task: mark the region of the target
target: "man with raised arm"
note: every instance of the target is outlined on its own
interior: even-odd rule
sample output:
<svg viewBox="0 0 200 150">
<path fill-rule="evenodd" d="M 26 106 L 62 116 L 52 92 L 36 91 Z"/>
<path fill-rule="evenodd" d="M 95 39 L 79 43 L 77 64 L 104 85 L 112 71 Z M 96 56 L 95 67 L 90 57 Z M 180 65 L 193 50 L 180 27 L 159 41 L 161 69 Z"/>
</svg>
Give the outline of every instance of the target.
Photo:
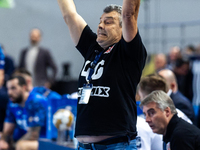
<svg viewBox="0 0 200 150">
<path fill-rule="evenodd" d="M 79 94 L 77 110 L 77 115 L 75 132 L 75 136 L 79 142 L 79 149 L 130 149 L 136 149 L 136 142 L 135 138 L 137 134 L 136 125 L 137 116 L 135 99 L 136 87 L 140 79 L 143 67 L 144 67 L 146 58 L 146 51 L 138 31 L 137 22 L 138 13 L 139 13 L 140 0 L 123 0 L 123 7 L 116 5 L 110 5 L 105 8 L 101 17 L 97 30 L 97 35 L 93 32 L 81 16 L 77 12 L 73 0 L 57 0 L 65 21 L 68 26 L 72 40 L 83 57 L 85 61 L 79 77 Z"/>
</svg>

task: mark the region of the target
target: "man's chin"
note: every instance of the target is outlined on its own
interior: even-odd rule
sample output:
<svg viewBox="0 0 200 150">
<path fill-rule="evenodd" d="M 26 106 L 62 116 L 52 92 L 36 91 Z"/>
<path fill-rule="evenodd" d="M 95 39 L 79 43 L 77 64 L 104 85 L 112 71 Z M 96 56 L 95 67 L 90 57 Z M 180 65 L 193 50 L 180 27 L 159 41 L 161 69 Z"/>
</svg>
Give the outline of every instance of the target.
<svg viewBox="0 0 200 150">
<path fill-rule="evenodd" d="M 154 132 L 152 133 L 158 133 L 158 132 L 155 128 L 151 130 Z"/>
<path fill-rule="evenodd" d="M 13 100 L 10 101 L 13 103 L 17 103 L 17 101 Z"/>
<path fill-rule="evenodd" d="M 99 44 L 99 45 L 105 41 L 106 40 L 104 40 L 101 38 L 97 38 L 97 40 L 96 40 Z"/>
<path fill-rule="evenodd" d="M 105 40 L 97 40 L 97 43 L 102 47 L 104 47 L 104 44 Z"/>
<path fill-rule="evenodd" d="M 11 102 L 15 104 L 19 104 L 23 101 L 20 99 L 16 100 L 10 99 Z"/>
</svg>

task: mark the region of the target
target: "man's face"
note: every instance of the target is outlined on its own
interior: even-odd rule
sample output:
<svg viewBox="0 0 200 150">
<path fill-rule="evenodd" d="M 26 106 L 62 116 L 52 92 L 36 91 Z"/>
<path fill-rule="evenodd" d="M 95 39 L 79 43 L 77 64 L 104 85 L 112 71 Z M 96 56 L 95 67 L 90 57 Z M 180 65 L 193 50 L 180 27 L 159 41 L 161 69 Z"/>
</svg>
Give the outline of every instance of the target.
<svg viewBox="0 0 200 150">
<path fill-rule="evenodd" d="M 155 102 L 152 102 L 144 106 L 143 107 L 143 112 L 146 117 L 146 122 L 147 122 L 154 133 L 161 134 L 165 135 L 168 122 L 167 119 L 166 111 L 162 111 L 162 110 L 158 108 Z"/>
<path fill-rule="evenodd" d="M 115 12 L 117 11 L 113 11 L 109 13 L 105 13 L 101 16 L 99 25 L 97 31 L 97 40 L 96 40 L 99 44 L 99 45 L 105 49 L 106 48 L 113 44 L 118 42 L 121 38 L 122 34 L 122 27 L 120 26 L 119 17 L 119 13 Z"/>
<path fill-rule="evenodd" d="M 21 103 L 23 100 L 23 87 L 18 84 L 18 79 L 11 79 L 13 80 L 9 80 L 7 83 L 8 95 L 10 99 L 13 103 Z"/>
<path fill-rule="evenodd" d="M 40 41 L 41 39 L 41 35 L 40 30 L 36 29 L 33 29 L 30 34 L 30 41 L 32 45 L 37 45 Z"/>
<path fill-rule="evenodd" d="M 157 56 L 155 59 L 155 63 L 154 61 L 155 65 L 155 69 L 158 70 L 164 68 L 165 68 L 166 64 L 165 58 L 161 56 Z"/>
</svg>

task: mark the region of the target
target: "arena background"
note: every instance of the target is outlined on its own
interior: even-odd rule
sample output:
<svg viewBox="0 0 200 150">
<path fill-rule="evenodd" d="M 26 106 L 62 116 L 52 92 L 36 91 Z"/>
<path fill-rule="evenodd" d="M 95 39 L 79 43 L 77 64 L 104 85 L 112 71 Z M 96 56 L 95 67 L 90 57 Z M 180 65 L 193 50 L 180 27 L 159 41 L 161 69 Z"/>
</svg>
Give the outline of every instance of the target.
<svg viewBox="0 0 200 150">
<path fill-rule="evenodd" d="M 4 45 L 6 52 L 14 58 L 16 66 L 17 64 L 18 66 L 19 56 L 21 49 L 27 46 L 29 42 L 29 32 L 32 28 L 37 27 L 43 31 L 43 37 L 41 45 L 49 48 L 51 51 L 59 70 L 57 79 L 60 79 L 62 75 L 62 63 L 71 63 L 70 74 L 73 79 L 77 79 L 82 65 L 83 59 L 75 47 L 70 37 L 68 29 L 64 22 L 56 0 L 15 0 L 15 7 L 10 9 L 4 8 L 0 8 L 0 42 Z M 182 39 L 182 44 L 192 44 L 196 45 L 200 43 L 200 26 L 198 22 L 200 19 L 199 15 L 200 13 L 200 1 L 196 0 L 142 0 L 138 20 L 139 28 L 141 31 L 141 35 L 147 48 L 149 54 L 160 52 L 167 53 L 170 46 L 176 45 L 183 46 L 180 42 Z M 108 4 L 114 3 L 115 4 L 122 4 L 122 0 L 75 0 L 78 13 L 83 17 L 93 30 L 96 31 L 103 8 Z M 166 23 L 170 26 L 175 25 L 175 29 L 171 27 L 166 31 L 169 38 L 174 37 L 178 38 L 170 42 L 166 43 L 164 48 L 160 43 L 164 42 L 161 38 L 165 37 L 159 27 Z M 183 39 L 182 32 L 180 33 L 182 24 L 186 23 L 196 21 L 195 24 L 184 30 L 184 37 L 188 37 L 190 39 Z M 157 40 L 155 38 L 153 43 L 147 40 L 154 38 L 158 35 Z M 158 25 L 156 29 L 152 26 L 155 26 Z M 154 31 L 150 31 L 153 27 Z"/>
</svg>

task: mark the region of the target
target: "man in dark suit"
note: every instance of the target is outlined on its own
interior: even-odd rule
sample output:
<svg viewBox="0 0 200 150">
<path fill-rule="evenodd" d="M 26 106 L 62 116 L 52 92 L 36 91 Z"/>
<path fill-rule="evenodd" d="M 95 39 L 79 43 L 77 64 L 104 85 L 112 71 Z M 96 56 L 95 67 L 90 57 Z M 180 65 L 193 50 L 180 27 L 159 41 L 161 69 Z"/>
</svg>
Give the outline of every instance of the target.
<svg viewBox="0 0 200 150">
<path fill-rule="evenodd" d="M 164 70 L 159 71 L 159 75 L 160 75 L 166 79 L 167 84 L 169 88 L 170 90 L 171 88 L 171 92 L 170 96 L 174 103 L 176 107 L 176 108 L 180 109 L 184 114 L 185 112 L 185 116 L 186 114 L 190 119 L 194 124 L 195 117 L 193 107 L 189 99 L 187 99 L 180 91 L 179 93 L 178 86 L 176 80 L 176 78 L 174 74 L 171 70 L 167 69 L 162 69 Z"/>
<path fill-rule="evenodd" d="M 41 32 L 40 30 L 35 28 L 36 29 L 32 29 L 30 33 L 30 46 L 22 50 L 20 58 L 19 68 L 24 68 L 28 70 L 33 76 L 33 82 L 34 86 L 45 86 L 49 89 L 51 85 L 53 81 L 54 82 L 57 71 L 57 68 L 54 62 L 49 50 L 45 48 L 40 47 L 39 44 L 41 40 Z M 52 73 L 52 77 L 48 76 L 48 71 L 47 73 L 48 68 L 51 68 L 53 73 Z"/>
</svg>

